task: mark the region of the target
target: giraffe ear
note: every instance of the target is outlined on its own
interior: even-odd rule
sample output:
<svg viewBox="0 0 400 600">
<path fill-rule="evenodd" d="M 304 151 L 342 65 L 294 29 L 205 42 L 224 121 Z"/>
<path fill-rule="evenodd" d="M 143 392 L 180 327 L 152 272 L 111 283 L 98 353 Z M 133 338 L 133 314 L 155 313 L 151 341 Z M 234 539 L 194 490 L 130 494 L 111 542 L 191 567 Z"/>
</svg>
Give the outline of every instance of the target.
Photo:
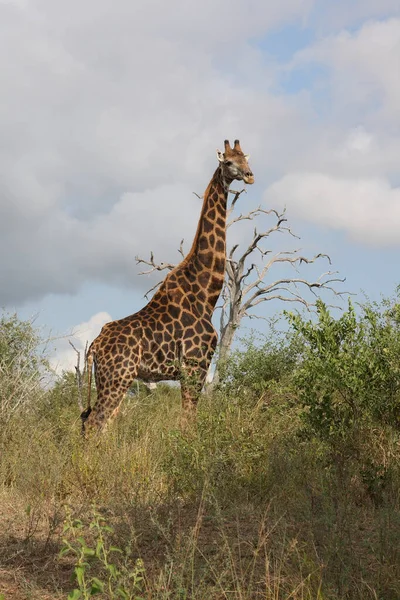
<svg viewBox="0 0 400 600">
<path fill-rule="evenodd" d="M 250 156 L 250 154 L 245 154 L 244 157 L 246 160 L 247 162 L 249 160 Z"/>
<path fill-rule="evenodd" d="M 221 151 L 217 149 L 217 158 L 219 162 L 223 162 L 224 160 L 224 155 Z"/>
</svg>

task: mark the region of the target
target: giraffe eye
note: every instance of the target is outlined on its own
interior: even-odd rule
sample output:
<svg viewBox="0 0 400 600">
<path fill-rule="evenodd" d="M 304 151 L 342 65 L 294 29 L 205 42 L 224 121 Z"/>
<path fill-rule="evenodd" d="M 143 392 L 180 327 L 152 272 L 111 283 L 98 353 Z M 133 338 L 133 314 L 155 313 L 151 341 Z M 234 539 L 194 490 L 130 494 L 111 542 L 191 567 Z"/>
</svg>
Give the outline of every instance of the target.
<svg viewBox="0 0 400 600">
<path fill-rule="evenodd" d="M 232 165 L 232 161 L 228 161 L 230 160 L 226 161 L 225 162 L 226 167 L 227 166 L 231 166 Z"/>
</svg>

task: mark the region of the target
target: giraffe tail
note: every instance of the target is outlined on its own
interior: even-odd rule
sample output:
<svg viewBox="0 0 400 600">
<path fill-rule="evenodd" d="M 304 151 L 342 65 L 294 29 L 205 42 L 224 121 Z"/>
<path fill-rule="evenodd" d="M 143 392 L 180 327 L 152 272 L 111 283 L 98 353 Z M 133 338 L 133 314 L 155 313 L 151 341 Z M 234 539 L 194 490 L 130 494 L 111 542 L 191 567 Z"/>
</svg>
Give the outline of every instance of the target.
<svg viewBox="0 0 400 600">
<path fill-rule="evenodd" d="M 91 405 L 91 395 L 92 379 L 92 375 L 94 359 L 94 351 L 92 345 L 88 351 L 86 358 L 86 364 L 88 376 L 88 393 L 87 408 L 82 412 L 80 416 L 82 420 L 82 425 L 83 427 L 86 420 L 87 420 L 92 410 Z"/>
</svg>

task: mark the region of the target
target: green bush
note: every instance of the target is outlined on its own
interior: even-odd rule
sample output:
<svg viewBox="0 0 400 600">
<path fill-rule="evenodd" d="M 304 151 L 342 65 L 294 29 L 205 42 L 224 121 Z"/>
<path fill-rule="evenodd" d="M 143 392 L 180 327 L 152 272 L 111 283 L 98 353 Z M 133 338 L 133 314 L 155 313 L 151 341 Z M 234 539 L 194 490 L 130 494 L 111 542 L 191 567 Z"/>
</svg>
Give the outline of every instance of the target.
<svg viewBox="0 0 400 600">
<path fill-rule="evenodd" d="M 244 348 L 234 351 L 230 356 L 221 375 L 221 386 L 228 392 L 252 394 L 253 392 L 258 395 L 278 383 L 286 384 L 302 353 L 302 342 L 298 336 L 292 334 L 275 332 L 266 336 L 262 345 L 257 345 L 253 338 L 241 340 Z"/>
<path fill-rule="evenodd" d="M 41 384 L 47 369 L 48 365 L 42 340 L 39 332 L 29 320 L 20 320 L 16 314 L 3 313 L 0 319 L 0 420 L 6 421 L 19 409 L 28 405 L 32 405 L 34 400 L 43 393 Z"/>
<path fill-rule="evenodd" d="M 60 553 L 60 557 L 70 554 L 75 558 L 74 578 L 77 585 L 68 596 L 68 600 L 88 600 L 92 597 L 100 594 L 112 600 L 144 600 L 144 596 L 142 595 L 145 569 L 141 560 L 137 559 L 135 563 L 131 565 L 131 551 L 129 546 L 124 550 L 112 545 L 111 540 L 114 530 L 106 522 L 104 518 L 94 507 L 92 517 L 88 528 L 92 539 L 88 541 L 84 536 L 88 531 L 81 519 L 72 519 L 69 514 L 65 521 L 63 531 L 63 547 Z M 95 569 L 96 576 L 92 574 Z"/>
<path fill-rule="evenodd" d="M 304 342 L 304 354 L 294 376 L 294 384 L 304 409 L 304 418 L 311 431 L 325 440 L 331 436 L 344 438 L 352 430 L 368 425 L 379 424 L 400 428 L 400 303 L 384 300 L 380 305 L 367 303 L 362 305 L 359 317 L 350 301 L 347 309 L 340 318 L 335 319 L 322 301 L 317 302 L 317 321 L 306 320 L 300 315 L 286 313 L 292 327 Z"/>
</svg>

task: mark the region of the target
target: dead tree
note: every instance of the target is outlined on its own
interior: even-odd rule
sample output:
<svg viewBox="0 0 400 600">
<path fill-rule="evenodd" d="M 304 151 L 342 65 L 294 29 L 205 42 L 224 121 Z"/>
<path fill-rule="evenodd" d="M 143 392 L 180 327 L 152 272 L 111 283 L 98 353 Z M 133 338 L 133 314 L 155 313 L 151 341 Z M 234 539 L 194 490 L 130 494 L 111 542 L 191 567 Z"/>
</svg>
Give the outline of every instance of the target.
<svg viewBox="0 0 400 600">
<path fill-rule="evenodd" d="M 244 251 L 240 252 L 239 244 L 235 244 L 227 254 L 225 281 L 221 297 L 219 327 L 219 340 L 217 349 L 214 375 L 211 386 L 218 383 L 221 368 L 227 359 L 236 333 L 244 317 L 253 318 L 266 318 L 251 311 L 256 307 L 267 301 L 276 300 L 292 303 L 299 303 L 309 309 L 316 303 L 306 297 L 307 289 L 316 299 L 318 290 L 327 290 L 340 297 L 344 293 L 336 290 L 334 286 L 345 281 L 336 276 L 337 272 L 329 270 L 323 273 L 314 281 L 298 276 L 299 268 L 302 264 L 310 265 L 320 259 L 325 259 L 331 264 L 330 256 L 320 253 L 310 258 L 302 255 L 300 249 L 274 252 L 270 249 L 265 248 L 265 241 L 274 234 L 285 234 L 295 239 L 299 239 L 287 224 L 286 211 L 280 212 L 274 209 L 266 210 L 259 206 L 245 214 L 230 219 L 236 203 L 244 190 L 239 191 L 231 191 L 233 198 L 228 210 L 227 228 L 239 222 L 247 220 L 253 221 L 262 217 L 273 217 L 275 222 L 265 230 L 260 231 L 255 227 L 250 241 Z M 142 271 L 141 276 L 166 269 L 171 270 L 176 266 L 170 263 L 156 263 L 152 251 L 149 261 L 136 256 L 136 263 L 146 265 L 149 269 Z M 266 282 L 273 266 L 278 264 L 289 266 L 297 273 L 293 276 L 278 277 Z M 154 290 L 162 283 L 160 281 L 148 291 L 145 296 Z M 182 240 L 178 252 L 185 257 Z"/>
</svg>

